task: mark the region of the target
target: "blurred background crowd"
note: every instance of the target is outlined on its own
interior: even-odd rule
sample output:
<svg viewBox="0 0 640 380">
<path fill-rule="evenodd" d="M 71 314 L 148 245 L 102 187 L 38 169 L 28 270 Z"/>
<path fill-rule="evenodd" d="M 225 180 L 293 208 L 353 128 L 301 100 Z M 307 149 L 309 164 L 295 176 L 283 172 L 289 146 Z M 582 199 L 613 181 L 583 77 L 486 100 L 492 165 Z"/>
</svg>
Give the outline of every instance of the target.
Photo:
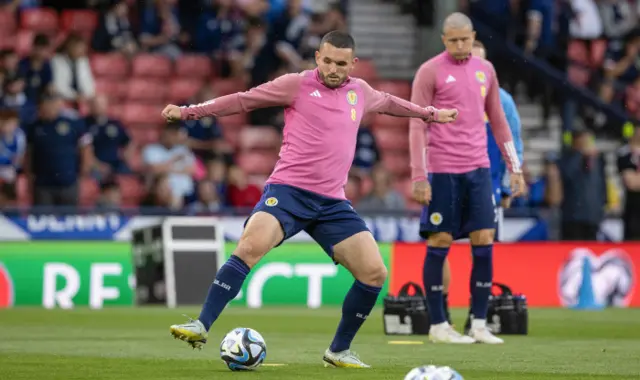
<svg viewBox="0 0 640 380">
<path fill-rule="evenodd" d="M 197 215 L 249 209 L 259 200 L 263 184 L 277 160 L 283 124 L 282 109 L 265 109 L 246 114 L 166 125 L 159 114 L 165 104 L 193 104 L 252 87 L 284 73 L 314 68 L 314 52 L 324 33 L 336 29 L 351 30 L 357 41 L 367 41 L 362 13 L 357 23 L 352 13 L 361 10 L 375 11 L 370 2 L 380 3 L 379 11 L 394 9 L 412 19 L 412 25 L 430 27 L 439 35 L 440 22 L 432 17 L 435 0 L 372 1 L 290 0 L 81 0 L 74 1 L 0 0 L 0 208 L 39 206 L 73 206 L 117 210 L 149 206 Z M 501 53 L 487 46 L 503 86 L 513 94 L 521 112 L 526 151 L 525 172 L 529 187 L 526 196 L 512 201 L 512 210 L 560 209 L 564 239 L 595 239 L 598 225 L 607 213 L 623 213 L 627 238 L 640 237 L 640 134 L 634 123 L 640 115 L 640 2 L 631 0 L 462 0 L 456 6 L 470 14 L 480 29 L 489 24 L 492 42 L 514 47 L 514 53 Z M 362 121 L 352 172 L 345 189 L 357 210 L 395 211 L 418 210 L 409 199 L 408 120 L 369 114 Z M 371 82 L 374 87 L 409 100 L 412 78 L 379 70 L 382 61 L 375 47 L 363 50 L 353 75 Z M 530 61 L 540 63 L 545 70 L 562 75 L 560 82 L 547 73 L 544 81 L 523 69 Z M 579 94 L 574 97 L 553 89 L 560 84 Z M 402 40 L 402 25 L 388 25 L 389 33 L 397 30 Z M 413 56 L 408 52 L 387 62 Z M 513 54 L 526 58 L 519 62 Z"/>
</svg>

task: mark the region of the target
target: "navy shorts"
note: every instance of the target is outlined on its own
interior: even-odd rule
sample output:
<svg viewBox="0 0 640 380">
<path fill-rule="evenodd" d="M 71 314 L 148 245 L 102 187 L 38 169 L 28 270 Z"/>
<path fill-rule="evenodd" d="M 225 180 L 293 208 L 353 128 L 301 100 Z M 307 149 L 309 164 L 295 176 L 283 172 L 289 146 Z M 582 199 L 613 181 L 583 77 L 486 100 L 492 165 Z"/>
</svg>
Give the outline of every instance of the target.
<svg viewBox="0 0 640 380">
<path fill-rule="evenodd" d="M 292 237 L 301 231 L 307 232 L 323 249 L 333 259 L 333 247 L 342 241 L 360 232 L 369 230 L 362 218 L 357 214 L 348 200 L 342 200 L 327 197 L 292 186 L 277 184 L 267 184 L 264 189 L 263 194 L 258 204 L 254 208 L 251 214 L 261 211 L 273 215 L 280 223 L 284 232 L 284 241 Z"/>
<path fill-rule="evenodd" d="M 430 233 L 441 232 L 451 233 L 455 240 L 468 237 L 471 232 L 486 229 L 495 229 L 497 220 L 495 199 L 493 193 L 493 185 L 490 170 L 486 168 L 481 168 L 470 172 L 457 174 L 441 173 L 433 173 L 429 175 L 432 192 L 431 203 L 423 208 L 420 223 L 420 235 L 427 239 Z"/>
</svg>

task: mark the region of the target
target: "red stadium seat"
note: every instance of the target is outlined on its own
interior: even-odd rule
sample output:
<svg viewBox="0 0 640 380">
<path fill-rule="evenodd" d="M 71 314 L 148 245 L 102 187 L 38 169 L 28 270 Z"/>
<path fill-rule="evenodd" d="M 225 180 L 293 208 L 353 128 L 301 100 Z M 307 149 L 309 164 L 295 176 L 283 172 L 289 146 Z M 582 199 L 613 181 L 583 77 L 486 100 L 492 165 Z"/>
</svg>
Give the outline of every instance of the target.
<svg viewBox="0 0 640 380">
<path fill-rule="evenodd" d="M 169 94 L 169 101 L 174 104 L 179 104 L 186 103 L 195 96 L 202 86 L 202 82 L 197 79 L 188 79 L 176 78 L 171 81 L 170 85 Z"/>
<path fill-rule="evenodd" d="M 12 12 L 6 11 L 0 11 L 0 36 L 7 36 L 14 35 L 17 30 L 17 25 L 15 16 Z"/>
<path fill-rule="evenodd" d="M 84 36 L 86 35 L 91 36 L 98 25 L 98 18 L 97 13 L 91 10 L 66 10 L 62 12 L 60 19 L 62 30 L 66 32 L 75 32 Z"/>
<path fill-rule="evenodd" d="M 236 92 L 245 91 L 247 86 L 240 80 L 234 79 L 217 79 L 212 82 L 212 87 L 214 92 L 217 96 L 221 96 L 231 94 Z"/>
<path fill-rule="evenodd" d="M 238 147 L 240 139 L 240 135 L 244 127 L 240 125 L 229 125 L 221 124 L 224 139 L 231 147 L 236 148 Z"/>
<path fill-rule="evenodd" d="M 239 140 L 239 148 L 244 151 L 260 149 L 277 151 L 280 145 L 281 138 L 279 133 L 271 126 L 247 126 L 241 129 Z"/>
<path fill-rule="evenodd" d="M 23 10 L 20 15 L 20 25 L 22 29 L 24 29 L 39 33 L 43 33 L 52 36 L 58 31 L 58 15 L 54 9 L 46 8 L 34 8 Z"/>
<path fill-rule="evenodd" d="M 169 58 L 161 55 L 151 54 L 139 54 L 133 58 L 132 67 L 132 75 L 136 77 L 142 77 L 167 78 L 172 75 L 172 64 Z"/>
<path fill-rule="evenodd" d="M 34 36 L 34 32 L 26 30 L 20 30 L 15 37 L 16 38 L 14 47 L 17 53 L 21 56 L 26 56 L 31 52 L 33 41 Z"/>
<path fill-rule="evenodd" d="M 137 127 L 129 128 L 128 132 L 133 142 L 139 146 L 143 146 L 154 143 L 158 142 L 160 134 L 161 128 L 145 127 Z"/>
<path fill-rule="evenodd" d="M 224 127 L 240 127 L 246 124 L 247 124 L 247 116 L 244 112 L 239 114 L 231 115 L 222 117 L 218 119 L 218 122 Z"/>
<path fill-rule="evenodd" d="M 132 175 L 120 175 L 116 177 L 116 181 L 119 186 L 123 200 L 126 200 L 126 205 L 134 205 L 138 203 L 145 193 L 144 186 L 136 176 Z"/>
<path fill-rule="evenodd" d="M 376 89 L 380 91 L 388 93 L 406 100 L 409 100 L 411 96 L 411 85 L 406 81 L 379 81 L 376 85 Z"/>
<path fill-rule="evenodd" d="M 408 128 L 410 119 L 408 118 L 401 118 L 383 114 L 375 114 L 373 124 L 373 129 L 380 128 L 397 128 L 399 133 L 404 133 L 407 128 Z"/>
<path fill-rule="evenodd" d="M 96 84 L 96 92 L 99 94 L 103 94 L 107 96 L 110 101 L 118 102 L 124 98 L 126 94 L 126 83 L 110 79 L 97 78 L 95 82 Z"/>
<path fill-rule="evenodd" d="M 380 127 L 373 130 L 376 142 L 381 150 L 398 150 L 403 151 L 409 149 L 409 139 L 408 132 L 404 129 L 400 129 L 396 127 Z"/>
<path fill-rule="evenodd" d="M 119 103 L 113 103 L 109 105 L 108 114 L 110 118 L 121 120 L 123 119 L 124 108 L 125 106 Z"/>
<path fill-rule="evenodd" d="M 374 64 L 372 60 L 368 60 L 364 59 L 357 62 L 354 66 L 351 76 L 359 78 L 369 82 L 375 81 L 377 78 L 377 71 Z"/>
<path fill-rule="evenodd" d="M 131 102 L 136 102 L 154 104 L 159 104 L 165 102 L 167 93 L 167 87 L 163 82 L 157 81 L 152 81 L 145 79 L 132 79 L 127 86 L 127 100 Z M 162 110 L 158 110 L 159 113 Z"/>
<path fill-rule="evenodd" d="M 212 63 L 210 58 L 204 55 L 191 54 L 182 56 L 176 61 L 175 71 L 175 75 L 179 77 L 205 79 L 211 77 L 213 73 Z"/>
<path fill-rule="evenodd" d="M 259 151 L 240 153 L 237 158 L 238 165 L 249 175 L 267 175 L 271 173 L 278 158 L 277 154 L 269 153 Z"/>
<path fill-rule="evenodd" d="M 382 157 L 383 164 L 390 172 L 399 177 L 409 174 L 409 158 L 408 154 L 398 154 L 396 151 L 392 154 L 384 154 Z"/>
<path fill-rule="evenodd" d="M 121 120 L 126 126 L 132 128 L 136 125 L 149 125 L 157 127 L 163 126 L 165 122 L 161 115 L 162 107 L 144 104 L 127 104 L 124 108 L 122 113 Z"/>
<path fill-rule="evenodd" d="M 82 178 L 80 182 L 79 191 L 79 202 L 81 206 L 89 207 L 94 205 L 100 195 L 100 190 L 97 183 L 94 179 L 88 178 Z"/>
<path fill-rule="evenodd" d="M 129 73 L 129 64 L 125 56 L 119 53 L 109 53 L 107 54 L 95 54 L 91 55 L 90 60 L 93 75 L 96 77 L 117 78 L 121 78 L 126 77 Z"/>
</svg>

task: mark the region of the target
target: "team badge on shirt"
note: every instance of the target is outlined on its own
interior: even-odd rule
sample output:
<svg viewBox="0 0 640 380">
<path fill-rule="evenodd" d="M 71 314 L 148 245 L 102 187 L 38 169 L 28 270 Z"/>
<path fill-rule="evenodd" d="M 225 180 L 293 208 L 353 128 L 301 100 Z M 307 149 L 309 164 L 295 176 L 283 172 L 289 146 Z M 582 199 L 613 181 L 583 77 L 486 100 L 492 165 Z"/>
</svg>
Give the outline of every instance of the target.
<svg viewBox="0 0 640 380">
<path fill-rule="evenodd" d="M 106 127 L 106 133 L 108 137 L 112 138 L 112 139 L 117 137 L 118 135 L 118 130 L 116 126 L 111 124 Z"/>
<path fill-rule="evenodd" d="M 277 198 L 273 197 L 269 197 L 265 202 L 266 205 L 270 207 L 276 206 L 278 203 L 278 202 Z"/>
<path fill-rule="evenodd" d="M 68 134 L 70 129 L 70 125 L 68 123 L 64 122 L 61 122 L 56 125 L 56 130 L 59 135 L 63 136 Z"/>
<path fill-rule="evenodd" d="M 486 74 L 482 71 L 476 71 L 475 75 L 477 80 L 481 83 L 485 83 L 486 81 Z"/>
<path fill-rule="evenodd" d="M 433 225 L 437 226 L 441 224 L 443 220 L 443 218 L 441 214 L 437 212 L 430 214 L 430 221 Z"/>
<path fill-rule="evenodd" d="M 352 105 L 352 106 L 357 104 L 358 98 L 356 93 L 354 90 L 350 90 L 347 94 L 347 100 L 350 105 Z"/>
</svg>

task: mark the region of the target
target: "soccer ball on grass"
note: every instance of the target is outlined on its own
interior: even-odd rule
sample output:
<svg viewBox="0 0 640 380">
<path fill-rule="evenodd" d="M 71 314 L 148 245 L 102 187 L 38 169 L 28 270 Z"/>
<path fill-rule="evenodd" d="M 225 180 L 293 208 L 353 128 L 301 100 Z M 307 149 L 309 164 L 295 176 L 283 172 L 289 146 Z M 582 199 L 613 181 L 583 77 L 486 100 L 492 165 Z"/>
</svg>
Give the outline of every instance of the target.
<svg viewBox="0 0 640 380">
<path fill-rule="evenodd" d="M 405 377 L 404 380 L 463 380 L 462 376 L 454 370 L 449 367 L 438 367 L 431 365 L 427 366 L 423 366 L 412 369 Z"/>
<path fill-rule="evenodd" d="M 235 328 L 227 334 L 221 342 L 220 351 L 221 358 L 232 371 L 243 371 L 254 370 L 262 364 L 266 356 L 266 344 L 262 336 L 255 330 L 248 328 Z"/>
</svg>

